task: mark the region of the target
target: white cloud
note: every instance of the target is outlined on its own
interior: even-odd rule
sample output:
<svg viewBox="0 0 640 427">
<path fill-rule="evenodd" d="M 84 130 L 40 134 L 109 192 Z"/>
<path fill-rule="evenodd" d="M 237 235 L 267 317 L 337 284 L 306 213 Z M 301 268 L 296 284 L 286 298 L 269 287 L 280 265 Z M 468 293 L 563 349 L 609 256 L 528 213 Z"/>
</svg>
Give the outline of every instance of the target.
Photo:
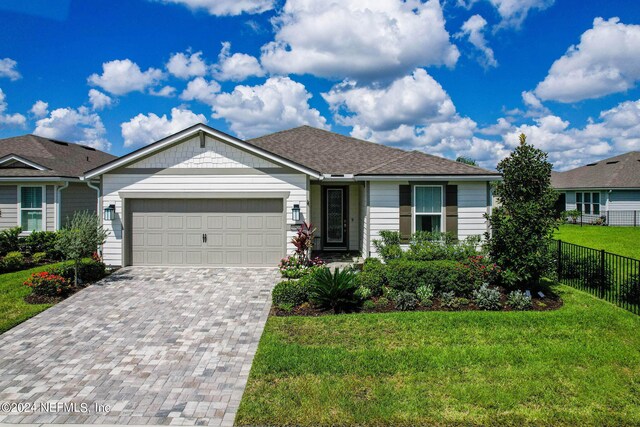
<svg viewBox="0 0 640 427">
<path fill-rule="evenodd" d="M 476 14 L 471 17 L 462 25 L 461 30 L 455 37 L 460 38 L 466 36 L 471 44 L 482 53 L 482 58 L 479 59 L 480 64 L 485 68 L 496 67 L 498 63 L 495 58 L 493 50 L 488 45 L 484 33 L 487 22 L 482 16 Z"/>
<path fill-rule="evenodd" d="M 6 112 L 8 108 L 8 104 L 6 101 L 6 96 L 2 89 L 0 89 L 0 128 L 5 127 L 24 127 L 26 123 L 26 117 L 23 115 L 18 113 L 10 114 Z"/>
<path fill-rule="evenodd" d="M 20 79 L 22 76 L 17 70 L 17 62 L 10 58 L 0 59 L 0 77 L 4 77 L 8 78 L 13 81 Z"/>
<path fill-rule="evenodd" d="M 234 132 L 242 138 L 249 138 L 305 124 L 321 128 L 328 128 L 325 118 L 321 116 L 318 110 L 310 107 L 308 101 L 312 96 L 301 83 L 296 82 L 287 77 L 271 77 L 262 85 L 251 86 L 237 85 L 232 92 L 218 94 L 213 102 L 214 118 L 221 118 L 227 121 Z"/>
<path fill-rule="evenodd" d="M 168 118 L 166 114 L 161 116 L 151 113 L 147 115 L 139 114 L 127 122 L 121 123 L 121 130 L 124 141 L 124 146 L 128 147 L 142 145 L 146 145 L 178 132 L 188 127 L 198 123 L 206 123 L 207 119 L 204 115 L 195 113 L 187 109 L 180 107 L 171 109 L 171 118 Z"/>
<path fill-rule="evenodd" d="M 214 76 L 220 80 L 225 81 L 229 80 L 234 81 L 242 81 L 252 76 L 260 77 L 266 75 L 256 58 L 250 55 L 242 53 L 237 53 L 230 55 L 231 44 L 228 42 L 223 42 L 221 51 L 218 57 L 218 63 L 214 68 Z"/>
<path fill-rule="evenodd" d="M 279 17 L 275 20 L 276 26 L 275 40 L 262 47 L 261 64 L 269 71 L 275 73 L 311 74 L 323 77 L 374 79 L 400 76 L 420 66 L 439 65 L 454 66 L 459 56 L 459 52 L 455 45 L 451 44 L 439 0 L 429 0 L 424 3 L 418 0 L 394 0 L 370 2 L 359 0 L 330 0 L 321 2 L 308 0 L 287 0 Z"/>
<path fill-rule="evenodd" d="M 106 130 L 99 116 L 86 107 L 79 107 L 78 109 L 68 108 L 61 108 L 53 110 L 48 117 L 40 119 L 36 123 L 34 134 L 49 138 L 73 142 L 93 147 L 102 150 L 110 150 L 111 144 L 105 139 Z"/>
<path fill-rule="evenodd" d="M 519 28 L 530 12 L 534 10 L 543 10 L 553 5 L 556 0 L 488 0 L 496 9 L 502 20 L 496 29 L 511 27 Z M 469 9 L 480 0 L 458 0 L 457 4 Z"/>
<path fill-rule="evenodd" d="M 187 79 L 198 76 L 204 76 L 207 72 L 207 63 L 201 58 L 203 52 L 199 51 L 194 53 L 189 52 L 185 53 L 176 53 L 172 55 L 166 65 L 166 67 L 169 73 L 175 76 L 183 79 Z"/>
<path fill-rule="evenodd" d="M 46 116 L 49 112 L 48 109 L 48 103 L 41 100 L 39 100 L 34 103 L 32 107 L 29 111 L 34 117 L 39 118 Z"/>
<path fill-rule="evenodd" d="M 251 14 L 263 13 L 274 8 L 274 0 L 154 0 L 167 4 L 171 3 L 183 5 L 193 10 L 205 9 L 210 14 L 216 16 L 236 16 L 244 13 Z"/>
<path fill-rule="evenodd" d="M 94 73 L 88 78 L 88 82 L 92 85 L 98 86 L 107 91 L 115 95 L 123 95 L 130 92 L 137 91 L 143 92 L 149 87 L 155 86 L 164 77 L 162 71 L 157 69 L 151 68 L 143 72 L 137 64 L 128 59 L 122 60 L 115 60 L 101 64 L 104 72 L 100 75 Z"/>
<path fill-rule="evenodd" d="M 216 94 L 220 93 L 221 87 L 215 80 L 208 81 L 202 77 L 198 77 L 189 82 L 186 88 L 179 97 L 186 101 L 195 100 L 211 106 L 215 105 Z"/>
<path fill-rule="evenodd" d="M 625 25 L 616 18 L 606 20 L 597 17 L 593 23 L 593 27 L 582 34 L 579 45 L 568 48 L 567 53 L 553 63 L 546 78 L 536 86 L 535 93 L 541 100 L 554 100 L 567 103 L 604 96 L 613 93 L 622 92 L 634 87 L 640 78 L 640 25 Z"/>
<path fill-rule="evenodd" d="M 336 120 L 342 124 L 370 129 L 374 131 L 389 130 L 404 125 L 423 125 L 438 121 L 444 121 L 454 116 L 456 112 L 455 107 L 449 96 L 440 85 L 423 69 L 416 69 L 412 75 L 395 80 L 387 87 L 380 88 L 358 87 L 354 82 L 347 82 L 334 86 L 329 92 L 322 95 L 336 115 Z"/>
<path fill-rule="evenodd" d="M 175 87 L 167 85 L 158 90 L 153 89 L 149 89 L 149 94 L 153 96 L 164 97 L 165 97 L 169 98 L 174 96 L 177 90 Z"/>
<path fill-rule="evenodd" d="M 92 110 L 99 111 L 109 106 L 113 105 L 113 99 L 107 95 L 95 89 L 90 89 L 88 93 L 89 101 L 92 106 Z"/>
</svg>

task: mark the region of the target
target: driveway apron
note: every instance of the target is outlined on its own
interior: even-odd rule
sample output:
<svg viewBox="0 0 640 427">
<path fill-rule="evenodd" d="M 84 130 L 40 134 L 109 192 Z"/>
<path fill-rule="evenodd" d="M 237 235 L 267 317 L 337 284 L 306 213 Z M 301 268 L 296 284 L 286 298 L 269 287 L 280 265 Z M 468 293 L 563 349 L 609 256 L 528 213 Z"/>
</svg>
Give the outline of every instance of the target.
<svg viewBox="0 0 640 427">
<path fill-rule="evenodd" d="M 260 268 L 136 268 L 122 269 L 0 336 L 0 409 L 0 423 L 55 423 L 199 425 L 232 425 L 245 387 L 253 358 L 270 309 L 270 293 L 279 276 L 276 269 Z"/>
</svg>

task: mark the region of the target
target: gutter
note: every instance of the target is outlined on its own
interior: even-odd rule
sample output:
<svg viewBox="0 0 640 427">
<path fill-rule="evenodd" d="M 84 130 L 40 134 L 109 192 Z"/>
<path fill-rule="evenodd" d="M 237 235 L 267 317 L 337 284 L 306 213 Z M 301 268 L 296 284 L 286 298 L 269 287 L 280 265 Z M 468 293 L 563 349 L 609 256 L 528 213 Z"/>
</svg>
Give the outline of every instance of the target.
<svg viewBox="0 0 640 427">
<path fill-rule="evenodd" d="M 57 202 L 56 217 L 57 230 L 61 230 L 61 204 L 62 198 L 61 191 L 65 189 L 69 186 L 69 181 L 66 181 L 63 186 L 57 188 Z"/>
<path fill-rule="evenodd" d="M 497 181 L 502 180 L 502 176 L 498 175 L 359 175 L 354 177 L 355 181 L 384 181 L 407 180 L 436 180 L 459 181 Z"/>
</svg>

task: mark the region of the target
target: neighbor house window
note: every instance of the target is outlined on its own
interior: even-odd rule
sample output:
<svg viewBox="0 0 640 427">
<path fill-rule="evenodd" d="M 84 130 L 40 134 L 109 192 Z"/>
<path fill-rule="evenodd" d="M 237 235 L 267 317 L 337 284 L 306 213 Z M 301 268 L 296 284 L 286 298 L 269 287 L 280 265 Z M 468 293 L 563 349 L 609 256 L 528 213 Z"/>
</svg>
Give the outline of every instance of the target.
<svg viewBox="0 0 640 427">
<path fill-rule="evenodd" d="M 414 186 L 414 227 L 415 231 L 441 232 L 442 228 L 442 208 L 443 204 L 442 197 L 442 186 Z"/>
<path fill-rule="evenodd" d="M 28 187 L 24 186 L 20 188 L 20 217 L 19 215 L 20 225 L 24 231 L 43 231 L 43 187 Z"/>
<path fill-rule="evenodd" d="M 600 192 L 576 192 L 576 209 L 584 214 L 591 214 L 600 215 Z"/>
</svg>

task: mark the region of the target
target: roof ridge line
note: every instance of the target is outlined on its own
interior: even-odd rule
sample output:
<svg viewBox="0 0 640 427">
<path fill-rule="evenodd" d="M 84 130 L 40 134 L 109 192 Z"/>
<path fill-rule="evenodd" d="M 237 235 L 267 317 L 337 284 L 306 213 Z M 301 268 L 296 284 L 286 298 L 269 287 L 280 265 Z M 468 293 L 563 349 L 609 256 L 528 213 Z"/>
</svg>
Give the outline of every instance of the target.
<svg viewBox="0 0 640 427">
<path fill-rule="evenodd" d="M 411 154 L 412 154 L 413 151 L 404 151 L 398 156 L 382 163 L 376 165 L 364 170 L 357 173 L 358 174 L 369 173 L 375 171 L 375 170 L 394 162 L 400 160 L 405 157 Z"/>
</svg>

